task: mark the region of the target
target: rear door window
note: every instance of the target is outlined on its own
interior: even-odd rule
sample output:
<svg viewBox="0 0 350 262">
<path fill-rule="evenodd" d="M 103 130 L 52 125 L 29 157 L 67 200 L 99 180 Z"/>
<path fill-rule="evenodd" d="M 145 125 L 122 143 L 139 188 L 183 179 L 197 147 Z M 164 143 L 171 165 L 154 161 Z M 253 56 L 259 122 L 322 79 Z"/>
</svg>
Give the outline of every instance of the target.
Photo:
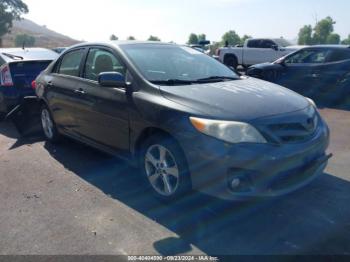
<svg viewBox="0 0 350 262">
<path fill-rule="evenodd" d="M 249 40 L 248 43 L 248 48 L 261 48 L 261 44 L 262 40 Z"/>
<path fill-rule="evenodd" d="M 80 50 L 75 50 L 68 53 L 64 55 L 62 59 L 59 67 L 57 73 L 59 74 L 73 76 L 78 77 L 80 72 L 80 67 L 82 60 L 83 59 L 85 50 L 83 49 L 78 49 Z"/>
<path fill-rule="evenodd" d="M 327 62 L 335 62 L 342 61 L 350 59 L 350 50 L 333 50 L 329 55 L 327 59 Z"/>
</svg>

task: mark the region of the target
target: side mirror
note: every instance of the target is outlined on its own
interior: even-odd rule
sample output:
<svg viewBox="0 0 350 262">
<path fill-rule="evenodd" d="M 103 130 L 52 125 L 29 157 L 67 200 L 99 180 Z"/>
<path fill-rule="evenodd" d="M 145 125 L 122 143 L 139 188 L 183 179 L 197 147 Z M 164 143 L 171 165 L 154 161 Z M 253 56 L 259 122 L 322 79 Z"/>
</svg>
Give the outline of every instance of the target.
<svg viewBox="0 0 350 262">
<path fill-rule="evenodd" d="M 271 48 L 276 51 L 280 50 L 279 49 L 278 45 L 272 45 Z"/>
<path fill-rule="evenodd" d="M 115 72 L 103 72 L 99 74 L 98 79 L 99 84 L 104 87 L 112 87 L 110 88 L 116 87 L 125 88 L 126 86 L 126 82 L 125 78 L 121 73 Z"/>
</svg>

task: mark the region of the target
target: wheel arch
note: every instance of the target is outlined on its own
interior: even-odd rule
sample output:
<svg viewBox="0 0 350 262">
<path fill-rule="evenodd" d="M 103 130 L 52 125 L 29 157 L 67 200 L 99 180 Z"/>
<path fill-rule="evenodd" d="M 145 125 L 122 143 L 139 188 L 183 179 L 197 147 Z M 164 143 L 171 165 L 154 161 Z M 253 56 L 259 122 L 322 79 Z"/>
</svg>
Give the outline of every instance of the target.
<svg viewBox="0 0 350 262">
<path fill-rule="evenodd" d="M 225 65 L 226 60 L 230 58 L 234 58 L 236 61 L 238 65 L 238 56 L 237 58 L 236 54 L 231 53 L 227 53 L 224 55 L 224 59 L 223 60 Z"/>
<path fill-rule="evenodd" d="M 148 127 L 144 129 L 143 129 L 137 137 L 132 147 L 132 151 L 135 164 L 138 164 L 138 162 L 140 155 L 142 151 L 142 146 L 145 141 L 149 138 L 153 136 L 159 135 L 160 136 L 168 137 L 174 141 L 179 147 L 184 158 L 186 162 L 187 168 L 188 166 L 188 161 L 181 144 L 175 136 L 174 136 L 169 132 L 163 129 L 156 127 Z"/>
</svg>

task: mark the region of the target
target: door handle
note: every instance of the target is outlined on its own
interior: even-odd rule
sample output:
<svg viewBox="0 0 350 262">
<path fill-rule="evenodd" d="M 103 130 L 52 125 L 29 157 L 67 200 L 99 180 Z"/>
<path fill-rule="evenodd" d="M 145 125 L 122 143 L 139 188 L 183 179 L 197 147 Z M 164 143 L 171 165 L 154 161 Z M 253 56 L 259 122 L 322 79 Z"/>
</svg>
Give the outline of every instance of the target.
<svg viewBox="0 0 350 262">
<path fill-rule="evenodd" d="M 49 87 L 53 87 L 53 85 L 52 81 L 48 81 L 50 82 L 47 82 L 47 86 Z"/>
<path fill-rule="evenodd" d="M 315 72 L 311 72 L 311 77 L 313 78 L 317 78 L 321 76 L 320 72 L 318 71 L 313 71 Z"/>
<path fill-rule="evenodd" d="M 86 94 L 86 92 L 82 89 L 77 89 L 73 91 L 75 92 L 74 93 L 82 95 Z"/>
</svg>

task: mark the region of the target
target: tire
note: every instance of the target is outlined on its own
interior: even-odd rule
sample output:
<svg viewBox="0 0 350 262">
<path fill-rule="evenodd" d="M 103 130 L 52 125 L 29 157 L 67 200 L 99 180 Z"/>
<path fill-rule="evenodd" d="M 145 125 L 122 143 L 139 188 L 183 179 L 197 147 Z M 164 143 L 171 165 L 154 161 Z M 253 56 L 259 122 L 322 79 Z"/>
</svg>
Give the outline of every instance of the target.
<svg viewBox="0 0 350 262">
<path fill-rule="evenodd" d="M 230 67 L 232 67 L 236 70 L 238 66 L 238 62 L 236 57 L 231 55 L 227 56 L 226 56 L 224 60 L 224 64 Z"/>
<path fill-rule="evenodd" d="M 148 187 L 155 197 L 163 201 L 170 202 L 185 196 L 192 190 L 191 182 L 187 164 L 183 153 L 180 147 L 175 140 L 170 137 L 162 135 L 156 135 L 147 139 L 143 145 L 140 156 L 139 166 L 142 174 Z"/>
<path fill-rule="evenodd" d="M 56 125 L 53 119 L 50 111 L 47 106 L 44 105 L 41 109 L 40 114 L 41 120 L 42 130 L 47 141 L 54 143 L 58 142 L 60 138 L 60 136 L 56 127 Z"/>
</svg>

